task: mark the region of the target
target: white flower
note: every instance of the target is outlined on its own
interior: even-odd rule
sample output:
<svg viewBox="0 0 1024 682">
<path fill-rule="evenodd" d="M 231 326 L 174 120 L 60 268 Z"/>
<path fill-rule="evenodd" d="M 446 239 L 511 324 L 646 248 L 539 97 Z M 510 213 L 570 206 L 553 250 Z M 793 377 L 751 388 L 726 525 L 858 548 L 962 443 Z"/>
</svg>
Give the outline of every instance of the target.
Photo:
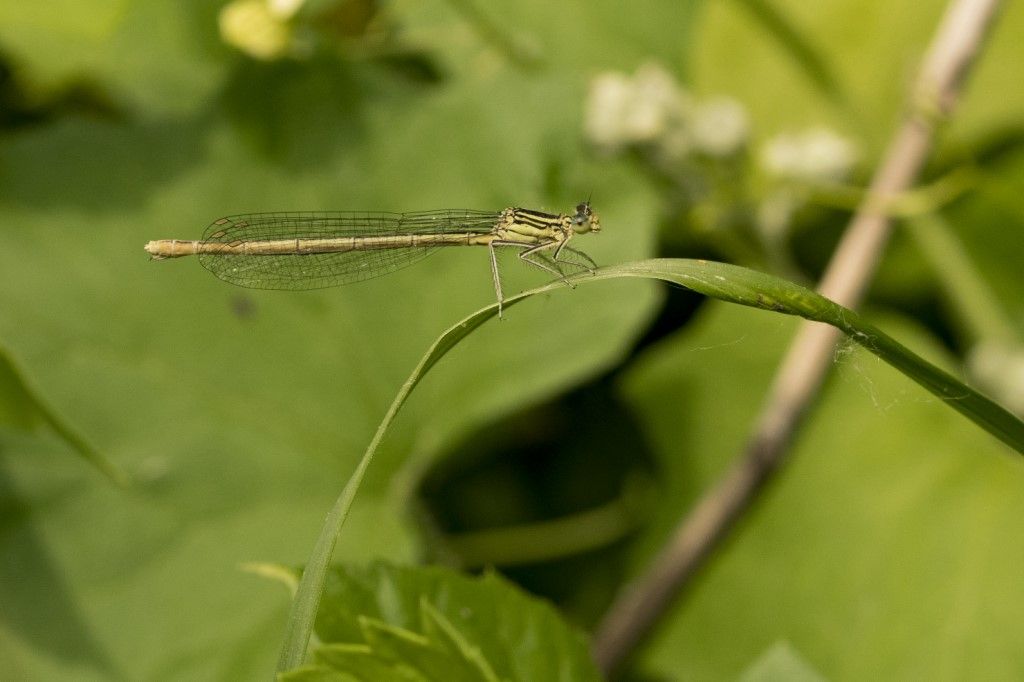
<svg viewBox="0 0 1024 682">
<path fill-rule="evenodd" d="M 660 139 L 672 136 L 678 129 L 684 127 L 691 108 L 690 98 L 677 84 L 671 75 L 660 66 L 649 64 L 640 67 L 632 77 L 614 71 L 599 75 L 592 82 L 585 106 L 585 133 L 592 143 L 609 151 L 615 151 L 627 145 L 655 145 Z"/>
<path fill-rule="evenodd" d="M 697 149 L 711 157 L 726 157 L 734 155 L 744 147 L 749 137 L 749 121 L 745 110 L 739 102 L 730 98 L 716 98 L 700 104 L 694 114 L 692 124 L 692 138 Z"/>
<path fill-rule="evenodd" d="M 852 142 L 827 129 L 817 128 L 797 134 L 785 134 L 774 137 L 765 144 L 761 156 L 762 166 L 770 173 L 784 179 L 815 183 L 838 182 L 846 177 L 856 162 L 858 154 Z"/>
<path fill-rule="evenodd" d="M 584 132 L 591 142 L 610 151 L 614 151 L 625 144 L 624 122 L 632 91 L 632 87 L 628 77 L 622 74 L 609 72 L 598 76 L 592 81 L 585 106 Z"/>
</svg>

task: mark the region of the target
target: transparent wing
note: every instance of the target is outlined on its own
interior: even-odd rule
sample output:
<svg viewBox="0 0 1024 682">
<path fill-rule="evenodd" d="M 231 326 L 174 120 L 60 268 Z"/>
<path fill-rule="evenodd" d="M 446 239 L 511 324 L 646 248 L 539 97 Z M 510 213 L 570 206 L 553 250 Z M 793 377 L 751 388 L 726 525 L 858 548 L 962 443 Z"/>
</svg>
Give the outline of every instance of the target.
<svg viewBox="0 0 1024 682">
<path fill-rule="evenodd" d="M 458 209 L 409 213 L 360 212 L 303 212 L 247 214 L 222 218 L 209 226 L 203 236 L 203 242 L 235 245 L 250 241 L 285 239 L 307 239 L 414 234 L 440 234 L 458 232 L 491 232 L 500 216 L 499 212 Z M 321 253 L 258 255 L 201 253 L 198 257 L 202 265 L 220 279 L 242 287 L 265 289 L 303 290 L 330 287 L 369 279 L 393 272 L 420 260 L 439 248 L 419 246 Z"/>
</svg>

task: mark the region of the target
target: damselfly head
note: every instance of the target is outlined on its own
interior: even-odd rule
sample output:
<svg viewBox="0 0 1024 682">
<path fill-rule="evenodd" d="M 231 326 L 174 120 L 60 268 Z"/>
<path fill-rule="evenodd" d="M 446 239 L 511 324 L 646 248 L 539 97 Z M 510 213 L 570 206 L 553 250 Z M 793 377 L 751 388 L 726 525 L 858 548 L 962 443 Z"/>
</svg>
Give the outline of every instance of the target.
<svg viewBox="0 0 1024 682">
<path fill-rule="evenodd" d="M 589 232 L 599 232 L 601 228 L 598 216 L 591 210 L 589 201 L 576 205 L 576 214 L 571 218 L 572 228 L 575 233 L 581 234 Z"/>
</svg>

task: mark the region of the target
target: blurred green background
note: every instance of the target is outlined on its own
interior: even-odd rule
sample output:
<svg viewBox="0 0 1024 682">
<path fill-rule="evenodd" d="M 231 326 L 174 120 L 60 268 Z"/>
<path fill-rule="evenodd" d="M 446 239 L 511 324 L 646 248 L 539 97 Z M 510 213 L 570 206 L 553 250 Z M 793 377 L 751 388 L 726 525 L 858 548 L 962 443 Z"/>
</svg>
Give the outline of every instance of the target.
<svg viewBox="0 0 1024 682">
<path fill-rule="evenodd" d="M 485 254 L 452 250 L 381 280 L 333 290 L 297 293 L 235 289 L 191 261 L 149 262 L 141 246 L 152 238 L 193 239 L 222 214 L 275 210 L 501 208 L 512 204 L 561 213 L 589 195 L 605 229 L 579 243 L 601 265 L 660 255 L 722 258 L 813 283 L 849 216 L 843 191 L 864 183 L 898 120 L 908 85 L 942 11 L 941 2 L 755 0 L 616 3 L 322 0 L 304 2 L 67 1 L 0 5 L 0 486 L 3 492 L 0 598 L 0 659 L 5 679 L 233 680 L 265 677 L 273 667 L 289 601 L 281 586 L 239 570 L 244 562 L 303 563 L 321 523 L 402 381 L 441 330 L 494 299 Z M 374 463 L 335 553 L 338 561 L 444 562 L 472 570 L 489 564 L 563 608 L 572 623 L 592 628 L 622 583 L 642 568 L 683 513 L 738 452 L 796 323 L 778 316 L 721 305 L 637 281 L 604 283 L 534 298 L 471 336 L 420 385 Z M 1024 469 L 1002 446 L 873 357 L 845 344 L 788 468 L 675 606 L 627 675 L 639 679 L 732 679 L 780 651 L 829 679 L 1018 679 L 1023 672 Z M 875 322 L 1024 413 L 1024 278 L 1024 93 L 1019 86 L 1024 12 L 1015 4 L 1003 14 L 924 181 L 969 177 L 950 200 L 937 198 L 926 212 L 954 242 L 943 249 L 918 222 L 900 223 L 867 306 Z M 87 461 L 62 424 L 135 479 L 121 490 Z M 541 283 L 545 278 L 506 261 L 506 292 Z M 562 519 L 572 531 L 553 544 L 537 523 Z M 822 139 L 835 156 L 792 159 Z"/>
</svg>

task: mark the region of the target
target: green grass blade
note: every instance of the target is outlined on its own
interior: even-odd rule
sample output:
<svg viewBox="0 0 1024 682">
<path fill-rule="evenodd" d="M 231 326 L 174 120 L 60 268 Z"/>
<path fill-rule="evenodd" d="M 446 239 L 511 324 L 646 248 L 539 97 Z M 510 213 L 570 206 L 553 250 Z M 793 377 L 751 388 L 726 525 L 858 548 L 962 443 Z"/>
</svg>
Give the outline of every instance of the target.
<svg viewBox="0 0 1024 682">
<path fill-rule="evenodd" d="M 657 279 L 676 284 L 717 299 L 800 317 L 833 325 L 871 352 L 896 368 L 1018 452 L 1024 455 L 1024 422 L 981 394 L 920 357 L 866 321 L 859 315 L 805 288 L 782 279 L 738 266 L 701 260 L 677 259 L 654 259 L 601 268 L 593 274 L 585 273 L 569 278 L 576 285 L 623 277 Z M 310 560 L 302 576 L 290 613 L 278 666 L 279 673 L 303 664 L 333 550 L 358 488 L 383 436 L 413 389 L 430 369 L 466 336 L 497 314 L 497 303 L 475 312 L 447 330 L 437 339 L 405 382 L 384 417 L 358 465 L 326 519 Z M 505 309 L 536 294 L 565 289 L 563 282 L 558 281 L 511 297 L 505 301 Z"/>
<path fill-rule="evenodd" d="M 799 285 L 769 275 L 733 265 L 697 260 L 673 259 L 655 259 L 605 268 L 599 271 L 594 278 L 637 277 L 662 279 L 718 299 L 801 317 L 835 326 L 856 342 L 913 380 L 1019 453 L 1024 455 L 1024 422 L 996 403 L 938 367 L 928 362 L 865 320 L 859 314 Z"/>
<path fill-rule="evenodd" d="M 379 426 L 354 472 L 327 516 L 311 557 L 304 570 L 290 612 L 277 670 L 283 672 L 301 665 L 304 660 L 333 549 L 350 509 L 356 492 L 385 433 L 413 389 L 430 369 L 450 350 L 475 329 L 497 314 L 497 303 L 476 312 L 444 332 L 434 343 L 402 386 Z M 505 309 L 529 295 L 547 289 L 543 288 L 519 295 L 505 302 Z"/>
</svg>

